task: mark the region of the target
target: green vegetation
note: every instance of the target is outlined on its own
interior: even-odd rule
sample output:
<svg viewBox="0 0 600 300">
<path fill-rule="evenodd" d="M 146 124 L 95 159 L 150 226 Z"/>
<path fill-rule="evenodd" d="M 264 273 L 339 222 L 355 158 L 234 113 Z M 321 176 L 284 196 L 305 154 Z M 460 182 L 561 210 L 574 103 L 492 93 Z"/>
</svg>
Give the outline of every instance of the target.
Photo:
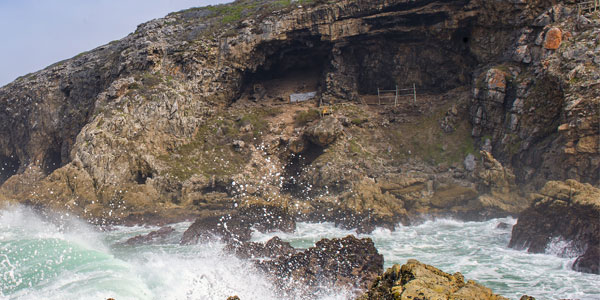
<svg viewBox="0 0 600 300">
<path fill-rule="evenodd" d="M 225 5 L 209 6 L 205 8 L 213 12 L 218 16 L 221 16 L 221 23 L 230 23 L 238 21 L 244 16 L 256 8 L 256 4 L 254 3 L 235 2 L 230 4 Z"/>
<path fill-rule="evenodd" d="M 455 130 L 450 133 L 445 133 L 440 126 L 440 122 L 449 107 L 443 107 L 425 116 L 414 122 L 400 124 L 400 126 L 387 128 L 383 130 L 384 140 L 390 141 L 387 155 L 396 163 L 402 163 L 411 158 L 418 158 L 430 164 L 435 165 L 443 163 L 450 164 L 460 163 L 469 152 L 479 158 L 480 154 L 476 151 L 474 141 L 471 135 L 471 126 L 465 118 L 458 118 L 454 126 Z M 377 141 L 373 139 L 370 143 L 374 143 Z"/>
<path fill-rule="evenodd" d="M 261 142 L 261 137 L 268 128 L 267 118 L 276 115 L 280 111 L 272 108 L 256 108 L 241 115 L 229 114 L 223 114 L 215 115 L 199 128 L 194 138 L 188 143 L 178 147 L 169 153 L 159 158 L 169 165 L 168 173 L 178 179 L 183 181 L 195 174 L 202 174 L 207 176 L 218 175 L 229 175 L 237 173 L 251 159 L 247 149 L 234 149 L 233 141 L 240 140 L 248 144 L 257 144 Z"/>
<path fill-rule="evenodd" d="M 294 121 L 297 126 L 303 126 L 319 118 L 320 114 L 319 110 L 315 109 L 308 109 L 310 110 L 301 111 L 297 113 L 294 117 Z"/>
</svg>

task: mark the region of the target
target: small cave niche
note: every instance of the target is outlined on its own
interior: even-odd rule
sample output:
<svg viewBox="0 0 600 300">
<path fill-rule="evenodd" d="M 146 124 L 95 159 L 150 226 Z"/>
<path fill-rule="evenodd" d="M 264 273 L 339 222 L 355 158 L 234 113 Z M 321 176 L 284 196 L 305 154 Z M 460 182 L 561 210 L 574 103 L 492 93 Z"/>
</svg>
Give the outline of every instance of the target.
<svg viewBox="0 0 600 300">
<path fill-rule="evenodd" d="M 145 161 L 141 160 L 142 161 L 137 161 L 133 169 L 133 181 L 134 181 L 138 184 L 146 184 L 147 180 L 153 178 L 154 176 L 152 169 L 149 164 Z"/>
<path fill-rule="evenodd" d="M 4 155 L 0 155 L 0 185 L 4 183 L 8 179 L 17 173 L 20 167 L 21 163 L 19 159 L 16 155 L 10 155 L 6 156 Z"/>
<path fill-rule="evenodd" d="M 282 186 L 282 192 L 292 195 L 299 198 L 305 198 L 310 196 L 311 192 L 306 183 L 301 180 L 300 178 L 307 168 L 320 156 L 324 153 L 324 148 L 311 142 L 308 142 L 308 146 L 303 152 L 296 154 L 292 154 L 289 159 L 289 161 L 284 170 L 284 175 L 285 181 Z"/>
<path fill-rule="evenodd" d="M 60 147 L 56 148 L 51 148 L 47 150 L 44 156 L 42 163 L 42 168 L 43 172 L 47 175 L 51 173 L 62 166 L 62 157 L 60 149 Z"/>
<path fill-rule="evenodd" d="M 257 102 L 278 102 L 282 103 L 289 102 L 289 94 L 317 92 L 320 90 L 324 72 L 329 61 L 331 45 L 313 37 L 305 37 L 301 38 L 292 38 L 288 41 L 277 41 L 264 43 L 255 50 L 265 56 L 265 61 L 254 70 L 247 70 L 244 75 L 243 83 L 239 99 L 245 99 Z"/>
<path fill-rule="evenodd" d="M 137 184 L 145 184 L 148 178 L 153 178 L 153 176 L 152 172 L 148 172 L 147 170 L 137 170 L 135 174 L 135 179 L 134 179 Z"/>
</svg>

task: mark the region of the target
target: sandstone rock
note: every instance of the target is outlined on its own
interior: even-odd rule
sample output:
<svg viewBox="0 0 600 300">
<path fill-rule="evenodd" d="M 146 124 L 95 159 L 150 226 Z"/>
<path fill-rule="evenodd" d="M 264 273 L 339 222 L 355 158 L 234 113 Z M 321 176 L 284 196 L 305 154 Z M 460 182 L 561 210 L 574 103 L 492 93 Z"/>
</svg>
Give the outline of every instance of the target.
<svg viewBox="0 0 600 300">
<path fill-rule="evenodd" d="M 343 131 L 343 126 L 336 117 L 330 116 L 326 116 L 315 123 L 311 125 L 306 129 L 305 134 L 309 140 L 316 144 L 320 146 L 325 147 L 334 142 Z"/>
<path fill-rule="evenodd" d="M 478 192 L 474 188 L 458 186 L 449 186 L 447 187 L 438 189 L 434 194 L 431 200 L 431 204 L 436 207 L 441 208 L 449 208 L 465 204 L 468 201 L 474 199 L 478 196 Z"/>
<path fill-rule="evenodd" d="M 513 229 L 512 235 L 509 247 L 520 249 L 526 249 L 530 252 L 539 253 L 544 252 L 546 248 L 552 239 L 558 238 L 571 242 L 569 252 L 585 254 L 578 259 L 578 263 L 574 265 L 575 269 L 583 271 L 598 271 L 598 254 L 597 247 L 600 243 L 600 190 L 588 184 L 582 184 L 573 180 L 568 180 L 564 182 L 554 181 L 548 181 L 538 194 L 532 194 L 533 204 L 522 213 Z"/>
<path fill-rule="evenodd" d="M 368 291 L 358 299 L 363 300 L 406 299 L 464 299 L 493 300 L 508 299 L 495 294 L 489 289 L 471 280 L 466 282 L 462 274 L 456 273 L 452 275 L 444 272 L 432 266 L 421 263 L 415 260 L 409 260 L 405 265 L 395 265 L 387 270 L 384 274 L 378 277 L 371 285 Z"/>
<path fill-rule="evenodd" d="M 546 33 L 543 45 L 544 48 L 552 50 L 555 50 L 559 48 L 562 41 L 562 31 L 558 28 L 554 27 L 549 30 Z"/>
<path fill-rule="evenodd" d="M 599 136 L 597 135 L 595 136 L 588 136 L 581 138 L 578 142 L 576 146 L 576 150 L 577 152 L 590 153 L 598 153 L 600 150 L 600 143 Z"/>
</svg>

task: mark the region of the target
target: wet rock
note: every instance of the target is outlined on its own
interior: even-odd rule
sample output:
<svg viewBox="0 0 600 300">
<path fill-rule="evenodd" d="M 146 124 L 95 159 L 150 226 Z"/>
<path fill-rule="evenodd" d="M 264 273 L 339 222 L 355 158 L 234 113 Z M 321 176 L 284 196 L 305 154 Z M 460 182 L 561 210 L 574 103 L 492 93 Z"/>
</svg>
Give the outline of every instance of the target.
<svg viewBox="0 0 600 300">
<path fill-rule="evenodd" d="M 590 245 L 587 249 L 584 254 L 578 257 L 572 266 L 573 270 L 586 273 L 600 274 L 600 246 L 596 245 Z"/>
<path fill-rule="evenodd" d="M 600 190 L 588 184 L 583 184 L 573 180 L 562 181 L 550 181 L 537 193 L 532 194 L 533 204 L 522 213 L 513 229 L 509 247 L 517 249 L 526 249 L 530 252 L 537 253 L 543 253 L 552 240 L 558 238 L 570 242 L 569 252 L 582 253 L 573 268 L 577 270 L 597 272 L 600 259 L 597 247 L 600 243 Z"/>
<path fill-rule="evenodd" d="M 148 244 L 153 243 L 157 243 L 165 240 L 176 230 L 169 226 L 165 227 L 161 227 L 159 230 L 153 231 L 145 235 L 139 235 L 131 238 L 126 241 L 125 244 L 130 245 Z"/>
<path fill-rule="evenodd" d="M 286 232 L 292 232 L 296 227 L 295 218 L 289 214 L 287 210 L 277 206 L 252 205 L 247 207 L 242 207 L 236 210 L 229 210 L 220 212 L 206 211 L 199 217 L 195 221 L 183 234 L 181 244 L 192 244 L 202 240 L 219 237 L 228 242 L 247 241 L 251 238 L 252 228 L 264 232 L 279 230 Z"/>
<path fill-rule="evenodd" d="M 499 229 L 506 229 L 510 228 L 510 224 L 502 222 L 501 222 L 497 224 L 496 228 Z"/>
<path fill-rule="evenodd" d="M 495 294 L 490 289 L 479 284 L 471 280 L 465 282 L 463 275 L 459 273 L 451 274 L 446 273 L 432 266 L 424 264 L 412 259 L 403 265 L 395 265 L 387 270 L 384 274 L 378 277 L 371 285 L 368 291 L 358 299 L 363 300 L 406 299 L 452 299 L 493 300 L 508 299 Z"/>
<path fill-rule="evenodd" d="M 273 276 L 276 284 L 283 289 L 294 287 L 288 285 L 289 280 L 306 285 L 308 294 L 318 291 L 319 286 L 329 284 L 340 287 L 365 289 L 369 283 L 383 270 L 383 256 L 378 253 L 371 239 L 367 238 L 359 239 L 353 236 L 348 236 L 341 239 L 322 239 L 309 249 L 291 256 L 283 256 L 271 261 L 266 261 L 260 264 L 261 268 Z"/>
<path fill-rule="evenodd" d="M 297 252 L 288 242 L 284 242 L 277 235 L 265 243 L 251 242 L 235 242 L 229 243 L 224 250 L 234 253 L 237 257 L 247 259 L 265 258 L 274 259 L 282 257 L 290 256 Z"/>
</svg>

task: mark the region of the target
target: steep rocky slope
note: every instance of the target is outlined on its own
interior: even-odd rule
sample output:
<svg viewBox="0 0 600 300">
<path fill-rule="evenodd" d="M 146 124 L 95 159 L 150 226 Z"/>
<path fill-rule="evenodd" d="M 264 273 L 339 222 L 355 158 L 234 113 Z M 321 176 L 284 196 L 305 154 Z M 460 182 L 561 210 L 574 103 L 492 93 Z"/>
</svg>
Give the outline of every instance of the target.
<svg viewBox="0 0 600 300">
<path fill-rule="evenodd" d="M 393 226 L 420 214 L 452 214 L 472 219 L 518 213 L 529 204 L 521 191 L 539 187 L 548 179 L 575 179 L 598 186 L 598 88 L 598 20 L 588 20 L 578 28 L 571 28 L 577 15 L 571 2 L 551 6 L 551 1 L 289 1 L 240 0 L 228 5 L 186 10 L 141 25 L 131 35 L 18 79 L 0 90 L 0 197 L 34 205 L 71 211 L 94 222 L 164 222 L 192 217 L 207 211 L 219 213 L 247 206 L 276 206 L 310 220 L 331 220 L 367 231 L 378 225 Z M 418 98 L 401 97 L 398 107 L 365 105 L 376 98 L 377 89 L 413 86 L 417 86 Z M 288 105 L 289 93 L 317 91 L 316 101 Z M 322 117 L 315 102 L 325 104 L 334 114 Z M 548 45 L 558 29 L 564 41 Z"/>
</svg>

